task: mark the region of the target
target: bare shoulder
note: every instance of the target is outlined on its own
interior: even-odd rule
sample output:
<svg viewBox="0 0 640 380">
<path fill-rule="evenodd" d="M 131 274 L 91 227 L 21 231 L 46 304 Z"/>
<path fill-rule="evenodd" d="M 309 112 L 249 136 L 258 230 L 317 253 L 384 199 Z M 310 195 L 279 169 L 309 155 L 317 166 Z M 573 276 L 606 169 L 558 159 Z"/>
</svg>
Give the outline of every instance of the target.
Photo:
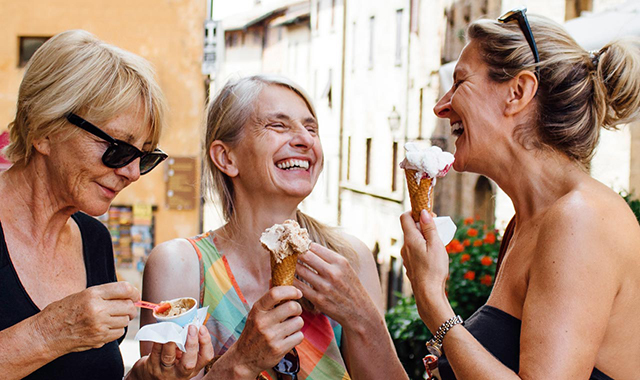
<svg viewBox="0 0 640 380">
<path fill-rule="evenodd" d="M 340 236 L 348 243 L 349 243 L 356 253 L 357 254 L 358 264 L 362 265 L 368 261 L 373 261 L 373 256 L 371 251 L 366 244 L 356 237 L 341 231 Z"/>
<path fill-rule="evenodd" d="M 184 239 L 174 239 L 160 244 L 153 249 L 145 266 L 143 278 L 143 297 L 152 302 L 184 296 L 190 296 L 197 295 L 199 291 L 200 269 L 198 257 L 194 248 L 188 240 Z"/>
<path fill-rule="evenodd" d="M 640 227 L 637 220 L 622 197 L 605 186 L 595 181 L 595 183 L 588 184 L 569 193 L 555 202 L 541 218 L 539 225 L 538 240 L 536 245 L 538 257 L 543 260 L 547 259 L 554 264 L 563 264 L 575 268 L 579 266 L 601 271 L 620 269 L 620 265 L 627 260 L 637 261 L 633 254 L 640 241 Z"/>
<path fill-rule="evenodd" d="M 194 248 L 190 242 L 186 239 L 179 238 L 177 239 L 173 239 L 162 243 L 153 248 L 147 262 L 147 266 L 162 268 L 163 267 L 174 267 L 177 265 L 186 265 L 198 262 L 198 257 Z"/>
</svg>

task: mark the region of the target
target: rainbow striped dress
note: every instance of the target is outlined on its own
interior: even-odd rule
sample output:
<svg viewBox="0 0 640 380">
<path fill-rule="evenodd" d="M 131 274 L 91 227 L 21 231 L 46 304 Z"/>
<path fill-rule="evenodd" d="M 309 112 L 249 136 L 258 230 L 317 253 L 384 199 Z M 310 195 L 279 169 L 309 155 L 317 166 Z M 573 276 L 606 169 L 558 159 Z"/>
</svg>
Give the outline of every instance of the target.
<svg viewBox="0 0 640 380">
<path fill-rule="evenodd" d="M 225 256 L 222 256 L 216 248 L 213 231 L 210 231 L 189 240 L 197 253 L 200 263 L 200 305 L 209 306 L 207 319 L 205 323 L 211 334 L 215 355 L 223 355 L 239 337 L 244 328 L 250 307 L 239 288 Z M 300 345 L 296 346 L 300 359 L 301 368 L 297 377 L 301 380 L 345 380 L 350 379 L 339 348 L 339 344 L 342 332 L 341 326 L 323 314 L 313 314 L 303 310 L 302 316 L 304 323 L 302 330 L 305 338 Z M 275 373 L 270 369 L 261 374 L 271 380 L 277 379 Z"/>
</svg>

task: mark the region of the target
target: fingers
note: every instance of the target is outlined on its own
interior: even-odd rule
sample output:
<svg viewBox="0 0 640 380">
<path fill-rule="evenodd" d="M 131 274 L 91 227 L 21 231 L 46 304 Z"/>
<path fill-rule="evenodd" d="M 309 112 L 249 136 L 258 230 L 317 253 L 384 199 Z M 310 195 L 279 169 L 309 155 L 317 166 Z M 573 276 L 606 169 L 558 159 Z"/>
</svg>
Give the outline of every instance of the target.
<svg viewBox="0 0 640 380">
<path fill-rule="evenodd" d="M 196 364 L 196 370 L 198 371 L 202 368 L 212 360 L 214 356 L 214 352 L 211 340 L 210 334 L 206 326 L 202 325 L 198 332 L 198 337 L 199 347 L 198 356 Z"/>
<path fill-rule="evenodd" d="M 185 346 L 185 351 L 182 356 L 180 361 L 181 365 L 186 371 L 190 371 L 195 368 L 198 358 L 199 349 L 199 345 L 198 328 L 194 325 L 189 325 L 187 338 Z"/>
<path fill-rule="evenodd" d="M 114 299 L 129 300 L 135 302 L 140 300 L 140 293 L 134 286 L 127 282 L 123 281 L 118 281 L 120 282 L 116 282 L 95 286 L 91 288 L 94 291 L 101 297 L 106 300 L 116 300 Z"/>
<path fill-rule="evenodd" d="M 411 211 L 403 213 L 400 217 L 401 225 L 403 232 L 405 236 L 405 242 L 410 241 L 425 241 L 424 237 L 421 232 L 417 227 L 411 215 Z"/>
<path fill-rule="evenodd" d="M 268 291 L 254 304 L 254 308 L 260 311 L 267 311 L 273 309 L 277 305 L 284 301 L 300 299 L 302 296 L 302 292 L 298 289 L 292 286 L 278 286 L 272 288 Z"/>
<path fill-rule="evenodd" d="M 314 287 L 317 288 L 320 282 L 323 281 L 322 276 L 318 273 L 315 272 L 304 265 L 303 266 L 299 262 L 296 266 L 296 274 L 301 278 L 306 281 Z M 296 279 L 294 279 L 294 284 L 296 284 Z M 306 294 L 302 288 L 301 290 Z M 296 287 L 300 289 L 297 285 Z"/>
<path fill-rule="evenodd" d="M 175 343 L 171 342 L 162 345 L 161 348 L 160 361 L 160 365 L 166 368 L 172 367 L 175 363 L 176 359 L 176 353 L 177 347 Z"/>
<path fill-rule="evenodd" d="M 325 262 L 331 264 L 343 257 L 331 250 L 323 246 L 316 243 L 312 243 L 309 250 L 317 255 L 321 259 Z M 300 256 L 306 256 L 306 252 L 305 254 Z"/>
<path fill-rule="evenodd" d="M 436 226 L 434 222 L 433 218 L 426 210 L 422 210 L 420 216 L 420 227 L 423 237 L 429 242 L 433 242 L 440 241 Z"/>
<path fill-rule="evenodd" d="M 130 320 L 134 319 L 137 315 L 137 309 L 131 300 L 123 300 L 118 299 L 114 300 L 108 300 L 107 310 L 108 314 L 112 317 L 126 316 Z"/>
</svg>

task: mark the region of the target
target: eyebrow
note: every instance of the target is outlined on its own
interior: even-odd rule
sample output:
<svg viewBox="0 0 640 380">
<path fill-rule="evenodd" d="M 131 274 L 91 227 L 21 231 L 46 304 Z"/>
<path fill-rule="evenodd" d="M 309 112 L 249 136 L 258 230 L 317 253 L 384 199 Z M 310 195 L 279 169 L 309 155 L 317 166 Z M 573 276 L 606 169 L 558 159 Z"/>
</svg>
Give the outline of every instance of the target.
<svg viewBox="0 0 640 380">
<path fill-rule="evenodd" d="M 456 67 L 457 68 L 454 71 L 453 76 L 454 82 L 458 76 L 463 76 L 468 72 L 462 67 Z"/>
<path fill-rule="evenodd" d="M 267 120 L 268 119 L 278 119 L 287 121 L 291 122 L 292 120 L 289 116 L 283 113 L 275 113 L 266 115 Z M 303 120 L 303 123 L 307 124 L 310 123 L 318 125 L 317 124 L 317 120 L 313 117 L 308 117 Z"/>
</svg>

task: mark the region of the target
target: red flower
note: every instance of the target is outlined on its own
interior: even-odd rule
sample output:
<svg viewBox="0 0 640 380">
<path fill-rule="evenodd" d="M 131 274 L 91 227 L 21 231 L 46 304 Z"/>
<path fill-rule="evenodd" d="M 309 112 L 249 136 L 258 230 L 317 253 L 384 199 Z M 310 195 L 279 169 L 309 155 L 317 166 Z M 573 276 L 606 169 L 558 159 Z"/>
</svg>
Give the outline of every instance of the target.
<svg viewBox="0 0 640 380">
<path fill-rule="evenodd" d="M 492 265 L 493 261 L 489 256 L 483 256 L 481 259 L 481 264 L 485 266 L 489 266 Z"/>
<path fill-rule="evenodd" d="M 473 223 L 474 222 L 474 218 L 467 218 L 465 219 L 464 220 L 464 225 L 469 225 Z"/>
<path fill-rule="evenodd" d="M 474 271 L 468 271 L 464 274 L 463 278 L 471 281 L 474 280 L 476 275 Z"/>
<path fill-rule="evenodd" d="M 480 239 L 476 240 L 475 240 L 473 244 L 474 247 L 478 247 L 483 245 L 483 244 L 482 240 L 478 240 Z"/>
<path fill-rule="evenodd" d="M 491 286 L 493 283 L 493 279 L 491 275 L 487 274 L 485 276 L 484 275 L 480 281 L 482 285 Z"/>
<path fill-rule="evenodd" d="M 460 262 L 463 263 L 470 260 L 471 256 L 468 254 L 462 254 L 460 258 Z"/>
<path fill-rule="evenodd" d="M 478 230 L 477 230 L 473 228 L 469 228 L 467 232 L 468 236 L 472 237 L 476 237 L 478 234 Z"/>
<path fill-rule="evenodd" d="M 446 246 L 447 253 L 451 254 L 458 253 L 462 252 L 464 249 L 463 245 L 461 244 L 459 240 L 455 239 L 454 239 Z"/>
<path fill-rule="evenodd" d="M 484 239 L 484 242 L 488 244 L 494 244 L 496 240 L 496 237 L 494 233 L 491 232 L 487 234 Z"/>
<path fill-rule="evenodd" d="M 471 244 L 469 239 L 465 239 L 462 244 L 463 244 L 464 247 L 467 247 L 471 245 Z"/>
</svg>

